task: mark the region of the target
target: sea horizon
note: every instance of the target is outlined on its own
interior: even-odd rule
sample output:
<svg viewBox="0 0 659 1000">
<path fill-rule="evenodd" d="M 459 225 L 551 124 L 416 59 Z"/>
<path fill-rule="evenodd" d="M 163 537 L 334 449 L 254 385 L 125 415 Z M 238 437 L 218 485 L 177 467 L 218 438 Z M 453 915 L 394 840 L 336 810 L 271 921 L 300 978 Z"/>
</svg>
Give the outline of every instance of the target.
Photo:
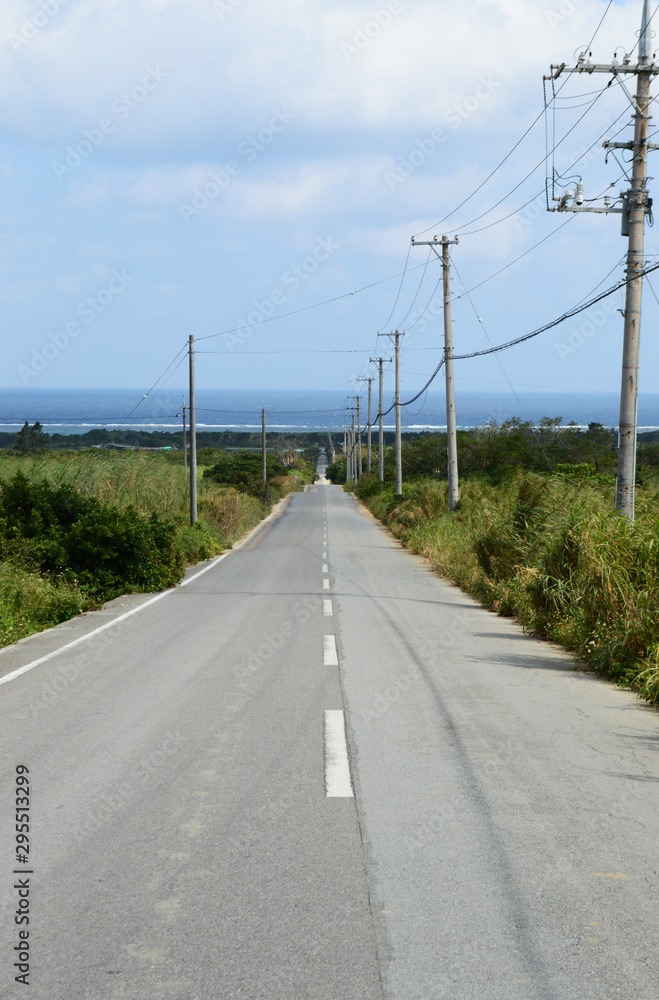
<svg viewBox="0 0 659 1000">
<path fill-rule="evenodd" d="M 63 389 L 30 387 L 14 389 L 0 389 L 0 430 L 7 432 L 18 431 L 26 420 L 31 424 L 38 420 L 49 434 L 75 434 L 95 429 L 157 431 L 178 431 L 182 428 L 181 411 L 182 396 L 188 402 L 186 389 L 166 389 L 149 394 L 147 389 Z M 341 431 L 353 414 L 346 411 L 347 392 L 334 390 L 272 390 L 199 389 L 196 394 L 197 428 L 199 432 L 227 430 L 253 432 L 261 429 L 261 410 L 265 408 L 267 426 L 271 431 L 294 432 Z M 456 415 L 458 428 L 467 429 L 517 419 L 538 424 L 543 417 L 560 418 L 562 426 L 572 423 L 584 428 L 595 421 L 613 429 L 618 427 L 619 393 L 610 392 L 524 391 L 456 390 Z M 405 432 L 441 431 L 446 429 L 445 397 L 443 392 L 428 392 L 425 397 L 402 409 L 401 422 Z M 659 429 L 659 394 L 640 394 L 637 420 L 639 432 Z M 367 423 L 367 400 L 364 391 L 360 411 L 362 427 Z M 393 430 L 393 410 L 384 419 L 385 430 Z M 372 418 L 377 414 L 377 399 L 373 392 Z M 392 392 L 384 396 L 386 409 L 392 404 Z"/>
</svg>

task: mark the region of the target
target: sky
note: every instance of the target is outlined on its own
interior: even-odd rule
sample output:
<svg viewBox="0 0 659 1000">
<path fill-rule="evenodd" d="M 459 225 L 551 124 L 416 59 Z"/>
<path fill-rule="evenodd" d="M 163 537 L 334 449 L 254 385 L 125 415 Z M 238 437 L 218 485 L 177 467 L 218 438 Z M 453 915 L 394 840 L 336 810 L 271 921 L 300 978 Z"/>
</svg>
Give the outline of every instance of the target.
<svg viewBox="0 0 659 1000">
<path fill-rule="evenodd" d="M 421 388 L 441 357 L 443 330 L 440 264 L 430 249 L 410 243 L 446 233 L 451 238 L 454 351 L 468 353 L 524 335 L 622 278 L 626 241 L 620 236 L 620 216 L 546 212 L 545 167 L 556 170 L 555 197 L 582 178 L 586 199 L 624 190 L 626 164 L 606 157 L 600 143 L 607 137 L 629 138 L 630 104 L 622 89 L 603 75 L 563 75 L 556 83 L 557 96 L 544 115 L 543 78 L 553 62 L 572 64 L 593 36 L 593 61 L 607 63 L 635 46 L 643 3 L 600 0 L 332 0 L 3 0 L 0 10 L 0 297 L 4 387 L 144 387 L 185 384 L 185 344 L 194 335 L 197 384 L 203 388 L 338 390 L 375 371 L 370 357 L 392 355 L 386 333 L 400 328 L 403 392 Z M 622 341 L 621 291 L 603 303 L 521 346 L 491 357 L 455 362 L 458 390 L 533 389 L 619 391 Z M 657 392 L 659 277 L 644 288 L 640 391 Z M 659 233 L 646 229 L 646 253 L 659 259 Z"/>
</svg>

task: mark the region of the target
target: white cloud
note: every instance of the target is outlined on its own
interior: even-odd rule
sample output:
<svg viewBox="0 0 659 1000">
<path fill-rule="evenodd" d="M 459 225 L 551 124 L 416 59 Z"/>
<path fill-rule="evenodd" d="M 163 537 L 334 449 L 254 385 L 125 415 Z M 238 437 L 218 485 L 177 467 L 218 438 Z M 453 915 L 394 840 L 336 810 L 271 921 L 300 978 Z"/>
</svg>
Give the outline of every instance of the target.
<svg viewBox="0 0 659 1000">
<path fill-rule="evenodd" d="M 138 83 L 150 65 L 160 64 L 171 76 L 111 138 L 115 148 L 174 147 L 182 141 L 217 145 L 257 127 L 268 107 L 285 102 L 307 127 L 333 132 L 354 127 L 378 130 L 427 128 L 440 121 L 451 106 L 470 97 L 483 75 L 501 86 L 489 105 L 492 109 L 503 104 L 537 106 L 541 89 L 539 66 L 547 67 L 552 58 L 569 58 L 574 37 L 587 37 L 602 8 L 596 0 L 584 0 L 564 22 L 550 29 L 546 18 L 552 7 L 533 7 L 523 0 L 473 0 L 468 4 L 419 0 L 413 4 L 400 0 L 400 12 L 370 40 L 365 33 L 370 23 L 378 27 L 370 12 L 386 11 L 386 2 L 364 7 L 342 0 L 329 6 L 319 0 L 246 0 L 223 18 L 216 15 L 210 0 L 73 0 L 4 62 L 0 82 L 7 97 L 0 118 L 9 130 L 43 140 L 71 141 L 94 124 L 116 99 Z M 627 11 L 638 4 L 612 10 L 597 44 L 608 54 L 614 42 L 633 38 Z M 0 37 L 20 25 L 32 5 L 6 0 L 0 23 Z M 470 127 L 485 128 L 485 119 L 475 115 Z M 520 93 L 520 79 L 533 86 L 533 93 Z M 347 59 L 343 48 L 351 43 L 358 54 Z M 361 34 L 368 41 L 360 50 L 353 43 Z"/>
</svg>

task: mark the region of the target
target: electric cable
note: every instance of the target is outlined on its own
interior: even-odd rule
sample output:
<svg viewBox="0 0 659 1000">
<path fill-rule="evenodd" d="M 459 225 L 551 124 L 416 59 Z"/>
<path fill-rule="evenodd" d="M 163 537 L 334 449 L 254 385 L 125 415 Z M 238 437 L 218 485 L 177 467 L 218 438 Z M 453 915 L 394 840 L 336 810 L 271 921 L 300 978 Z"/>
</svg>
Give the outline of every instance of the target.
<svg viewBox="0 0 659 1000">
<path fill-rule="evenodd" d="M 643 269 L 637 274 L 630 278 L 626 276 L 618 282 L 603 292 L 597 295 L 565 312 L 559 317 L 535 330 L 505 343 L 470 353 L 457 355 L 453 354 L 453 360 L 465 360 L 497 353 L 532 339 L 589 308 L 593 305 L 625 286 L 629 281 L 644 277 L 659 268 L 659 262 Z M 444 356 L 422 389 L 412 399 L 399 405 L 406 406 L 418 399 L 432 383 L 443 366 L 445 361 Z M 386 416 L 395 406 L 395 402 L 381 415 Z M 378 413 L 375 419 L 379 419 L 380 413 Z"/>
<path fill-rule="evenodd" d="M 607 15 L 609 10 L 612 5 L 613 0 L 609 0 L 609 2 L 599 23 L 587 47 L 586 46 L 586 51 L 590 51 L 593 43 Z"/>
<path fill-rule="evenodd" d="M 318 308 L 349 297 L 378 286 L 407 272 L 399 272 L 356 289 L 328 299 L 324 300 L 275 316 L 265 318 L 257 323 L 246 326 L 232 328 L 196 338 L 195 343 L 233 333 L 238 333 L 246 328 L 251 331 L 272 322 Z M 423 263 L 406 269 L 411 271 L 424 267 Z"/>
</svg>

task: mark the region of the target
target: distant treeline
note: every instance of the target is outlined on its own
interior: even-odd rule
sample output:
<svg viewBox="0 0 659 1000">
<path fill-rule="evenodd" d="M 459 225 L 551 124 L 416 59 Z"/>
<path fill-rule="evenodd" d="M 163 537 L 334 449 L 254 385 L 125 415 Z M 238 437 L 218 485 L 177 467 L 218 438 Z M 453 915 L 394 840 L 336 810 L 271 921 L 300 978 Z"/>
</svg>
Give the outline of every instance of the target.
<svg viewBox="0 0 659 1000">
<path fill-rule="evenodd" d="M 156 448 L 169 447 L 183 451 L 183 432 L 93 429 L 81 434 L 43 434 L 42 448 L 52 450 L 68 450 L 113 445 L 143 448 Z M 219 432 L 201 431 L 196 436 L 198 448 L 261 448 L 260 432 L 254 433 L 228 430 Z M 268 447 L 293 441 L 301 448 L 327 446 L 327 433 L 267 432 Z M 0 450 L 13 450 L 17 447 L 19 436 L 16 432 L 0 432 Z M 335 433 L 334 440 L 338 446 L 338 437 Z"/>
<path fill-rule="evenodd" d="M 499 425 L 457 431 L 459 478 L 482 478 L 494 483 L 501 482 L 514 468 L 541 473 L 554 471 L 562 465 L 581 466 L 595 474 L 615 476 L 617 461 L 617 431 L 592 422 L 585 430 L 576 425 L 562 426 L 560 417 L 542 419 L 537 425 L 514 418 Z M 447 475 L 447 444 L 446 433 L 403 434 L 402 461 L 404 479 L 430 478 L 445 479 Z M 638 434 L 638 483 L 642 482 L 644 475 L 653 476 L 659 467 L 659 431 Z M 337 454 L 337 459 L 327 470 L 327 477 L 337 483 L 345 482 L 345 462 L 342 454 Z M 388 446 L 384 456 L 384 482 L 395 481 L 394 450 Z M 378 471 L 375 461 L 372 470 Z"/>
</svg>

